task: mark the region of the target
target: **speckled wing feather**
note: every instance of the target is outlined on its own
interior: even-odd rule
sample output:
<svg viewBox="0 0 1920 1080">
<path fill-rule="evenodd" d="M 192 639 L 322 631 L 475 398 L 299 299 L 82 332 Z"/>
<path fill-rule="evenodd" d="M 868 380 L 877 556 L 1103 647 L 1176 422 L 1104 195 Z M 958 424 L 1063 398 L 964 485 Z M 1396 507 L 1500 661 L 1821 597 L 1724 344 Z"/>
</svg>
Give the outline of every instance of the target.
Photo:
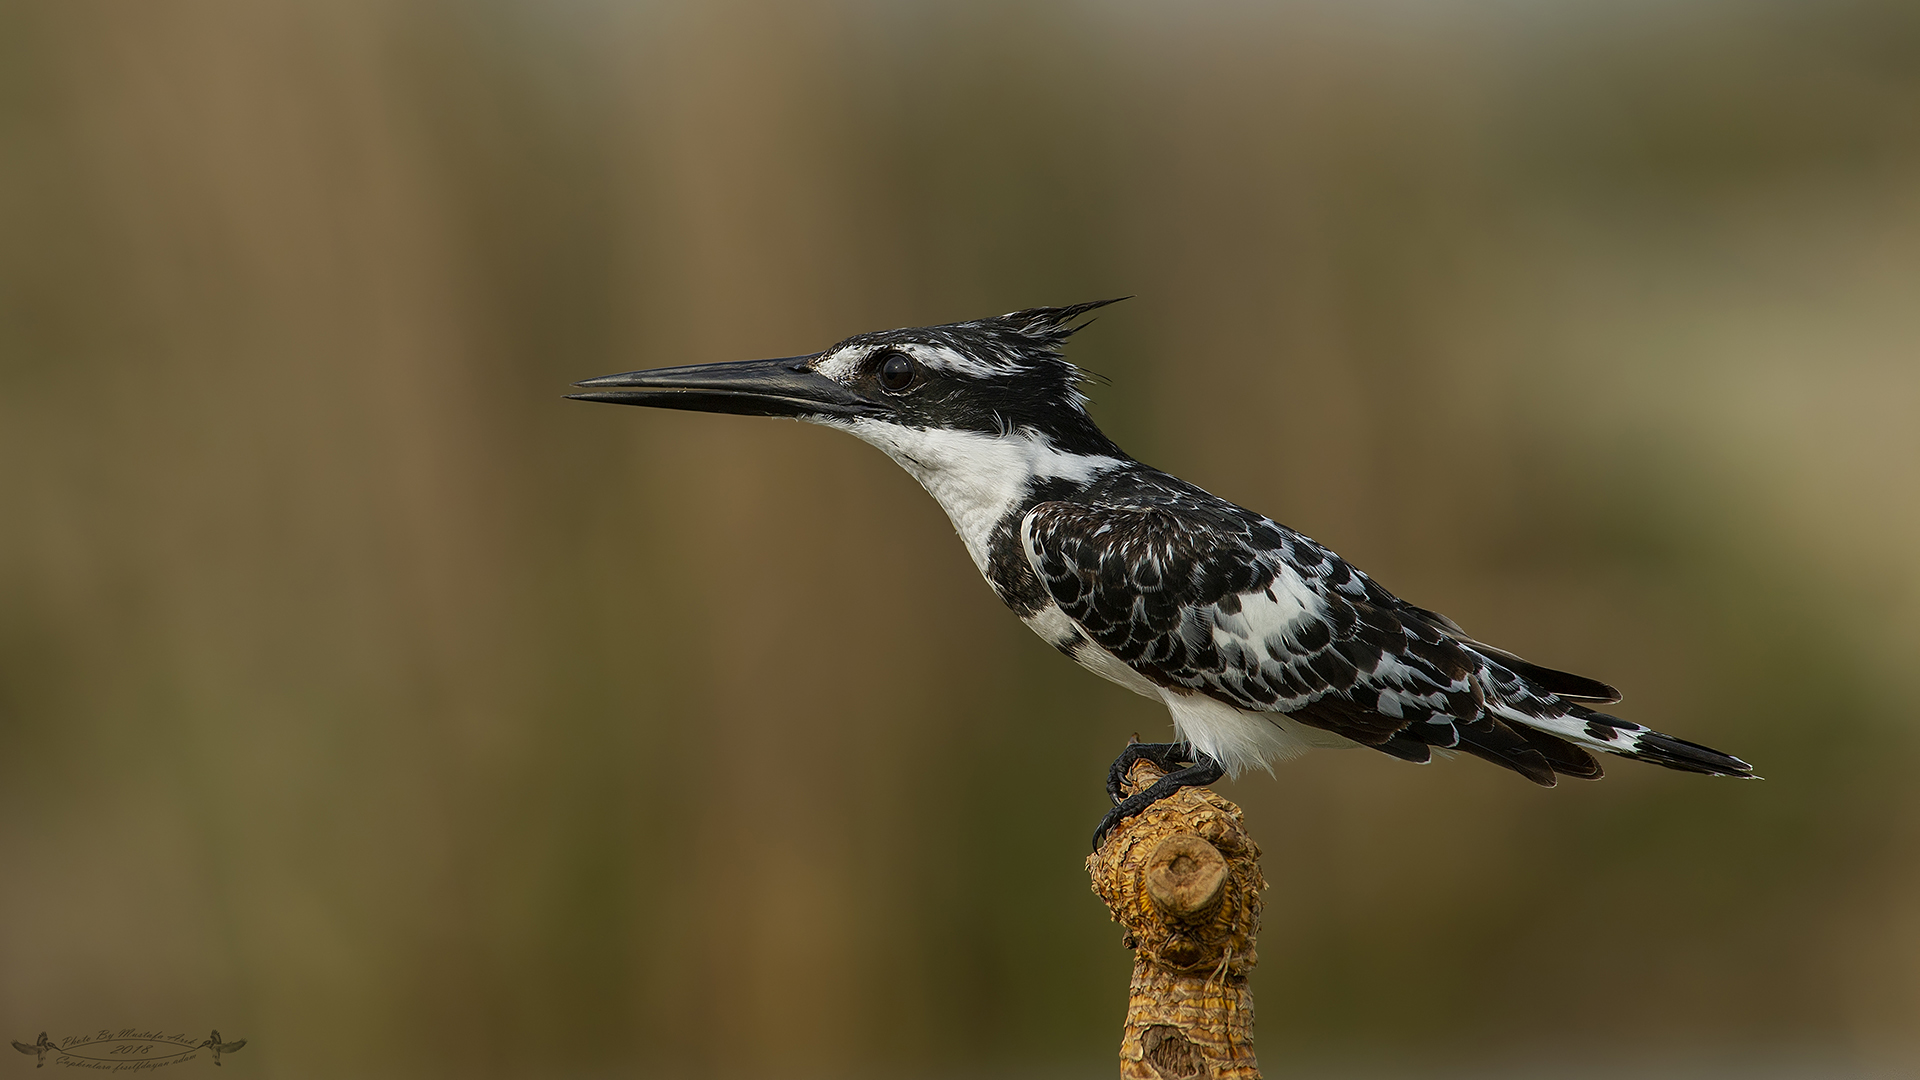
<svg viewBox="0 0 1920 1080">
<path fill-rule="evenodd" d="M 1459 748 L 1550 786 L 1556 774 L 1597 778 L 1601 767 L 1580 745 L 1699 771 L 1733 771 L 1734 759 L 1690 760 L 1688 745 L 1573 703 L 1618 699 L 1611 686 L 1541 667 L 1478 645 L 1442 616 L 1405 603 L 1320 545 L 1286 527 L 1165 476 L 1146 498 L 1040 503 L 1022 521 L 1022 546 L 1047 592 L 1086 637 L 1159 686 L 1205 694 L 1249 712 L 1276 712 L 1410 761 L 1426 761 L 1433 748 Z"/>
</svg>

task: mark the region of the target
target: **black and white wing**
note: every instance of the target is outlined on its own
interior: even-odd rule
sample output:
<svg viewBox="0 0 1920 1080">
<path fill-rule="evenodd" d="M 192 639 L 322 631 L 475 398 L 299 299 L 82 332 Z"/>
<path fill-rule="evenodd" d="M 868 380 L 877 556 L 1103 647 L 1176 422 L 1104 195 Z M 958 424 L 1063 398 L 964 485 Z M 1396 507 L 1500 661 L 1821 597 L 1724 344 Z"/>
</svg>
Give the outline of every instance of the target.
<svg viewBox="0 0 1920 1080">
<path fill-rule="evenodd" d="M 1274 712 L 1410 761 L 1429 761 L 1432 748 L 1459 748 L 1552 786 L 1556 773 L 1592 779 L 1602 772 L 1594 758 L 1578 745 L 1641 756 L 1628 736 L 1649 730 L 1606 716 L 1608 738 L 1589 737 L 1587 717 L 1604 717 L 1568 699 L 1611 700 L 1617 696 L 1604 684 L 1511 659 L 1525 674 L 1503 665 L 1504 653 L 1486 654 L 1446 619 L 1401 601 L 1325 548 L 1288 528 L 1193 489 L 1191 498 L 1105 505 L 1068 502 L 1040 503 L 1022 521 L 1021 543 L 1045 590 L 1081 633 L 1158 686 L 1200 693 L 1250 712 Z M 1564 732 L 1536 728 L 1536 715 Z"/>
</svg>

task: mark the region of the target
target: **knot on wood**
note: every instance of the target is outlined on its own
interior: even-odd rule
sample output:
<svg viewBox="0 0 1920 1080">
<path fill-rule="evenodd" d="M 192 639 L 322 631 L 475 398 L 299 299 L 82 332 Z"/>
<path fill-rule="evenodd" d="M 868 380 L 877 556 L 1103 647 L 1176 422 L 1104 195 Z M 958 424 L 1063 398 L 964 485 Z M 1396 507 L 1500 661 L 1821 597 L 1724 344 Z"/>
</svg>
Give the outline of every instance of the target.
<svg viewBox="0 0 1920 1080">
<path fill-rule="evenodd" d="M 1203 1067 L 1199 1048 L 1187 1038 L 1180 1029 L 1171 1025 L 1157 1024 L 1145 1028 L 1142 1040 L 1145 1061 L 1150 1064 L 1167 1080 L 1185 1080 L 1199 1076 Z"/>
<path fill-rule="evenodd" d="M 1201 920 L 1217 907 L 1230 874 L 1225 858 L 1215 846 L 1196 834 L 1183 832 L 1170 835 L 1160 842 L 1147 859 L 1143 874 L 1146 892 L 1160 910 L 1171 918 L 1186 921 Z"/>
</svg>

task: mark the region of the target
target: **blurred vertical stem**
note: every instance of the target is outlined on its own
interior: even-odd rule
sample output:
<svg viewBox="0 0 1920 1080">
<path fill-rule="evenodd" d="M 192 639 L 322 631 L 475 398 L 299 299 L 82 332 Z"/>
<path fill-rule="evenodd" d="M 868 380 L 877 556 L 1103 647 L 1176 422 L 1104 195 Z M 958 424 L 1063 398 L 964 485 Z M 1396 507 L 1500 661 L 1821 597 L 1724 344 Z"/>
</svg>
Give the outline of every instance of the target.
<svg viewBox="0 0 1920 1080">
<path fill-rule="evenodd" d="M 1252 1046 L 1253 1006 L 1248 978 L 1256 961 L 1255 942 L 1265 883 L 1258 864 L 1260 850 L 1244 829 L 1240 808 L 1206 788 L 1185 788 L 1118 827 L 1086 862 L 1094 889 L 1126 932 L 1123 942 L 1136 952 L 1120 1054 L 1122 1080 L 1245 1080 L 1261 1076 Z M 1141 760 L 1128 772 L 1127 794 L 1138 792 L 1164 775 L 1155 765 Z"/>
</svg>

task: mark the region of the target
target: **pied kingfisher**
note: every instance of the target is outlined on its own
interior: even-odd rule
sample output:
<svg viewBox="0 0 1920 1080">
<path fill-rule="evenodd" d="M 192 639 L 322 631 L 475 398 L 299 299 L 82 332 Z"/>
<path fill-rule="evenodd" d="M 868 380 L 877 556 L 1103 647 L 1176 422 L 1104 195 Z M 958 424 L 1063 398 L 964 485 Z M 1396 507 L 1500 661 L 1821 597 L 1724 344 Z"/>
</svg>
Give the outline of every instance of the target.
<svg viewBox="0 0 1920 1080">
<path fill-rule="evenodd" d="M 1426 763 L 1435 749 L 1466 751 L 1550 787 L 1558 775 L 1598 779 L 1597 750 L 1697 773 L 1751 777 L 1754 770 L 1740 759 L 1589 708 L 1621 699 L 1607 683 L 1537 665 L 1472 638 L 1446 616 L 1401 600 L 1331 551 L 1298 532 L 1131 458 L 1103 434 L 1086 412 L 1082 372 L 1061 356 L 1077 318 L 1110 300 L 944 325 L 860 334 L 815 354 L 767 360 L 651 369 L 585 380 L 578 400 L 791 418 L 844 430 L 886 452 L 940 503 L 990 587 L 1034 632 L 1096 674 L 1167 705 L 1180 743 L 1131 744 L 1108 772 L 1113 805 L 1094 834 L 1097 848 L 1112 825 L 1175 791 L 1323 747 L 1368 746 L 1408 762 Z M 1123 799 L 1119 783 L 1132 761 L 1145 757 L 1171 771 L 1147 790 Z"/>
</svg>

